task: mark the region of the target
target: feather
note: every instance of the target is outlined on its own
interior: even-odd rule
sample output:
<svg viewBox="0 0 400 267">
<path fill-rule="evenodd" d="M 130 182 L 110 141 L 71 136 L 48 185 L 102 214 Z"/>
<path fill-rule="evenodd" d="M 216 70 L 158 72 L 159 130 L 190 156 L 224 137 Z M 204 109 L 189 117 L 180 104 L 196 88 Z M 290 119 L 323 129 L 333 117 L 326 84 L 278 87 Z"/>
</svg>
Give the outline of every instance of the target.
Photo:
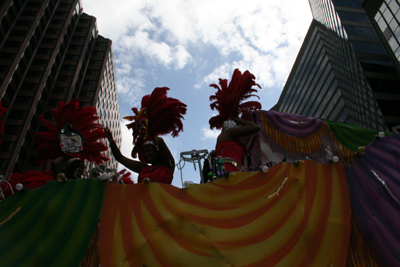
<svg viewBox="0 0 400 267">
<path fill-rule="evenodd" d="M 69 104 L 62 101 L 58 103 L 57 108 L 52 110 L 51 113 L 54 117 L 55 125 L 40 115 L 40 119 L 45 127 L 47 128 L 47 132 L 37 132 L 35 137 L 38 149 L 38 164 L 40 165 L 49 160 L 52 160 L 58 157 L 67 155 L 61 151 L 59 142 L 57 139 L 59 133 L 64 125 L 68 123 L 76 130 L 80 132 L 85 137 L 85 143 L 82 150 L 75 157 L 99 164 L 106 162 L 109 159 L 102 153 L 108 150 L 108 147 L 102 142 L 97 142 L 100 138 L 107 138 L 103 129 L 103 125 L 97 123 L 99 117 L 94 115 L 97 113 L 95 108 L 90 106 L 79 108 L 79 103 L 78 99 L 73 99 Z"/>
<path fill-rule="evenodd" d="M 170 134 L 174 137 L 178 136 L 179 132 L 183 131 L 183 127 L 182 120 L 187 110 L 185 104 L 178 100 L 167 96 L 168 87 L 156 87 L 150 95 L 146 95 L 142 98 L 140 111 L 136 108 L 132 108 L 132 109 L 136 116 L 132 116 L 134 120 L 133 122 L 127 125 L 128 129 L 133 129 L 133 142 L 135 146 L 132 152 L 132 157 L 135 157 L 138 152 L 141 153 L 141 147 L 144 142 L 155 137 L 156 136 Z"/>
<path fill-rule="evenodd" d="M 40 187 L 47 183 L 49 181 L 53 179 L 51 171 L 43 172 L 28 171 L 21 175 L 20 173 L 13 173 L 10 177 L 8 181 L 10 183 L 11 187 L 7 184 L 5 183 L 1 183 L 0 185 L 5 197 L 10 196 L 12 193 L 17 191 L 16 186 L 19 182 L 20 183 L 27 189 L 32 189 Z"/>
<path fill-rule="evenodd" d="M 211 129 L 215 128 L 220 129 L 224 121 L 232 117 L 236 117 L 247 112 L 261 109 L 261 104 L 256 101 L 243 102 L 251 97 L 255 97 L 260 98 L 255 94 L 258 90 L 251 87 L 256 86 L 261 89 L 261 88 L 255 81 L 255 76 L 246 70 L 243 74 L 237 69 L 235 69 L 230 82 L 229 85 L 227 79 L 219 79 L 219 85 L 215 84 L 210 84 L 210 86 L 218 90 L 209 98 L 211 102 L 210 107 L 212 110 L 216 110 L 220 113 L 209 120 L 210 127 Z"/>
</svg>

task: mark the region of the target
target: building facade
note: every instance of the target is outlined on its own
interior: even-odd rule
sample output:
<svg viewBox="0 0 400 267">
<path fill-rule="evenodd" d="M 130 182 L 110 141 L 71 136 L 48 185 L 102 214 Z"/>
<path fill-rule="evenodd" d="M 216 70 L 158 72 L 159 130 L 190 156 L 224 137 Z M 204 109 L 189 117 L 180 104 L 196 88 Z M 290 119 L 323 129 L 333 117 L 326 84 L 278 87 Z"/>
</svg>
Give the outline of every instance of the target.
<svg viewBox="0 0 400 267">
<path fill-rule="evenodd" d="M 386 130 L 400 124 L 399 100 L 400 76 L 397 70 L 398 61 L 394 62 L 392 57 L 368 17 L 362 5 L 364 1 L 352 0 L 309 0 L 314 19 L 299 54 L 282 94 L 274 110 L 302 115 L 318 117 L 334 121 L 345 122 L 373 129 Z M 328 80 L 321 79 L 321 75 L 327 76 Z M 304 89 L 299 88 L 297 84 L 303 84 Z M 313 107 L 303 108 L 307 105 Z"/>
<path fill-rule="evenodd" d="M 121 139 L 119 111 L 116 88 L 112 49 L 112 41 L 97 34 L 96 18 L 83 13 L 82 5 L 79 0 L 7 0 L 1 2 L 0 15 L 0 95 L 2 106 L 9 110 L 3 117 L 6 129 L 0 147 L 0 174 L 7 176 L 14 172 L 24 172 L 30 170 L 43 171 L 46 166 L 37 166 L 36 159 L 37 150 L 35 142 L 35 132 L 47 130 L 40 123 L 39 116 L 44 115 L 46 119 L 53 120 L 50 111 L 56 107 L 59 101 L 68 102 L 77 97 L 81 106 L 93 106 L 97 108 L 101 123 L 109 127 L 114 134 L 116 142 L 120 145 Z M 118 168 L 109 150 L 107 155 L 110 159 L 109 167 Z"/>
<path fill-rule="evenodd" d="M 377 31 L 381 38 L 381 39 L 385 40 L 384 44 L 386 45 L 387 50 L 391 51 L 393 54 L 389 53 L 395 60 L 400 61 L 400 5 L 399 1 L 393 0 L 366 0 L 363 4 L 364 9 L 366 12 L 372 24 Z"/>
</svg>

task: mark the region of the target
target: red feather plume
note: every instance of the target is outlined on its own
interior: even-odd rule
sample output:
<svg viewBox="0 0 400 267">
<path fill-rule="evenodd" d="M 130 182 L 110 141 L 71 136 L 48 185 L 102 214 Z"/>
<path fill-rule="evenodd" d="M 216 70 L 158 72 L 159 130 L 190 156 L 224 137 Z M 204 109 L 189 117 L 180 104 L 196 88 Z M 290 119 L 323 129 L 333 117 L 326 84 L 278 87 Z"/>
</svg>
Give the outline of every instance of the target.
<svg viewBox="0 0 400 267">
<path fill-rule="evenodd" d="M 9 196 L 13 193 L 17 192 L 16 186 L 19 182 L 20 183 L 27 189 L 31 189 L 38 188 L 42 186 L 48 182 L 48 181 L 53 180 L 52 173 L 51 171 L 43 172 L 42 172 L 29 171 L 21 175 L 20 173 L 13 173 L 8 181 L 9 183 L 4 182 L 0 185 L 5 197 Z M 10 184 L 12 188 L 12 190 L 11 191 Z"/>
<path fill-rule="evenodd" d="M 229 86 L 227 79 L 219 79 L 219 86 L 216 84 L 211 84 L 210 87 L 214 87 L 218 91 L 214 95 L 210 96 L 210 101 L 214 101 L 210 105 L 211 109 L 219 111 L 219 115 L 214 116 L 209 120 L 210 128 L 213 129 L 214 127 L 218 129 L 222 128 L 223 122 L 233 117 L 237 117 L 245 113 L 261 109 L 261 104 L 256 101 L 243 102 L 253 96 L 260 98 L 253 93 L 257 93 L 257 89 L 251 88 L 254 86 L 261 88 L 255 81 L 255 76 L 246 70 L 243 74 L 237 69 L 235 69 Z"/>
<path fill-rule="evenodd" d="M 41 114 L 40 119 L 44 125 L 49 130 L 46 132 L 36 132 L 36 141 L 38 149 L 38 164 L 40 165 L 46 161 L 55 159 L 61 156 L 67 155 L 67 158 L 75 157 L 99 164 L 106 162 L 108 159 L 102 152 L 108 149 L 106 145 L 102 142 L 98 142 L 99 139 L 106 137 L 102 124 L 97 123 L 99 117 L 95 116 L 96 110 L 94 107 L 90 106 L 79 108 L 79 104 L 78 99 L 73 99 L 69 104 L 62 101 L 58 102 L 58 108 L 50 111 L 54 118 L 55 124 L 54 124 L 47 120 Z M 78 153 L 80 154 L 67 154 L 62 152 L 57 137 L 63 126 L 68 123 L 76 130 L 80 132 L 85 137 L 85 143 L 83 146 L 83 150 Z"/>
<path fill-rule="evenodd" d="M 178 100 L 167 96 L 167 91 L 170 89 L 166 87 L 156 87 L 150 95 L 146 95 L 142 99 L 140 112 L 137 108 L 131 108 L 136 115 L 123 118 L 135 121 L 127 125 L 128 129 L 133 129 L 133 143 L 135 146 L 132 152 L 132 156 L 135 157 L 137 153 L 141 151 L 141 148 L 145 141 L 152 140 L 156 136 L 168 134 L 170 133 L 174 137 L 178 136 L 179 132 L 183 131 L 183 125 L 182 121 L 183 117 L 186 113 L 186 104 L 185 104 Z M 145 125 L 147 121 L 147 126 Z"/>
</svg>

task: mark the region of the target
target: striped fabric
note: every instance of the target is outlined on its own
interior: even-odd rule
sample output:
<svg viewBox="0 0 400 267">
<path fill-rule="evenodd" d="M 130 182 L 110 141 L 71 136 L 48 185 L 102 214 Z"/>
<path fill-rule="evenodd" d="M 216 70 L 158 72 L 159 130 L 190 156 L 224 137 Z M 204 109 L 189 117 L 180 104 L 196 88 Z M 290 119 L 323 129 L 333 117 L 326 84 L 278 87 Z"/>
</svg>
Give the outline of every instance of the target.
<svg viewBox="0 0 400 267">
<path fill-rule="evenodd" d="M 387 266 L 400 266 L 400 222 L 399 224 L 400 213 L 400 135 L 399 134 L 386 138 L 376 139 L 373 143 L 366 147 L 366 153 L 358 156 L 354 160 L 353 165 L 345 168 L 351 195 L 352 205 L 362 228 L 373 246 Z"/>
<path fill-rule="evenodd" d="M 275 166 L 267 173 L 254 172 L 233 174 L 229 179 L 221 179 L 211 184 L 192 185 L 188 188 L 182 189 L 167 185 L 159 184 L 124 186 L 110 184 L 107 188 L 104 205 L 101 218 L 100 239 L 109 241 L 100 243 L 101 266 L 285 266 L 345 266 L 350 230 L 350 203 L 343 165 L 339 164 L 320 164 L 308 161 L 296 166 L 285 162 Z"/>
<path fill-rule="evenodd" d="M 52 181 L 40 188 L 16 193 L 0 202 L 0 266 L 148 266 L 247 266 L 346 266 L 350 267 L 373 266 L 400 266 L 400 167 L 400 136 L 386 133 L 386 137 L 376 138 L 377 131 L 288 114 L 262 111 L 245 115 L 263 127 L 260 133 L 247 138 L 246 142 L 252 153 L 251 164 L 273 163 L 268 172 L 240 172 L 208 184 L 194 184 L 184 189 L 158 183 L 121 185 L 88 179 L 63 182 Z M 339 156 L 339 163 L 329 163 L 333 156 Z M 362 153 L 355 153 L 359 146 L 363 146 Z"/>
</svg>

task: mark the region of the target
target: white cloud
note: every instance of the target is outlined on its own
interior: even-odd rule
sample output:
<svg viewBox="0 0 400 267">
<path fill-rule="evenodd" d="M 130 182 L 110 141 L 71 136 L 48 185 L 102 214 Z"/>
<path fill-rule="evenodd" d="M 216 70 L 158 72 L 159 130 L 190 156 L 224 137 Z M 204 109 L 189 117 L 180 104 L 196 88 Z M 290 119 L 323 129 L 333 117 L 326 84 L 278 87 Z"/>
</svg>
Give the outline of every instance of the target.
<svg viewBox="0 0 400 267">
<path fill-rule="evenodd" d="M 121 121 L 121 126 L 122 142 L 120 152 L 126 157 L 132 159 L 131 154 L 133 147 L 132 140 L 133 142 L 132 131 L 128 129 L 125 125 L 127 121 Z M 131 176 L 132 180 L 136 183 L 138 174 L 134 172 L 131 171 L 123 165 L 119 163 L 118 170 L 126 169 L 131 172 Z"/>
<path fill-rule="evenodd" d="M 221 65 L 211 73 L 204 77 L 204 82 L 208 84 L 215 84 L 219 85 L 219 78 L 226 79 L 230 80 L 233 70 L 232 71 L 233 67 L 228 63 L 224 63 L 226 64 Z"/>
<path fill-rule="evenodd" d="M 192 135 L 183 135 L 176 141 L 170 142 L 170 148 L 176 158 L 180 150 L 186 151 L 196 147 L 201 147 L 205 144 L 214 146 L 219 131 L 209 129 L 198 121 L 207 121 L 210 114 L 208 97 L 215 91 L 208 84 L 219 83 L 218 78 L 230 80 L 234 69 L 239 68 L 242 72 L 248 70 L 256 76 L 256 81 L 263 89 L 259 91 L 260 101 L 263 105 L 263 109 L 267 109 L 275 104 L 292 66 L 311 21 L 311 12 L 307 0 L 289 0 L 285 1 L 267 0 L 249 0 L 245 2 L 237 0 L 134 0 L 116 0 L 111 3 L 105 0 L 83 0 L 83 7 L 85 12 L 96 17 L 100 34 L 112 40 L 121 115 L 132 115 L 131 107 L 140 107 L 141 98 L 157 86 L 167 86 L 171 88 L 170 95 L 174 95 L 188 105 L 188 113 L 195 109 L 196 116 L 185 122 L 185 129 Z M 130 152 L 132 138 L 130 132 L 123 142 Z M 187 88 L 202 89 L 194 92 Z"/>
<path fill-rule="evenodd" d="M 220 133 L 220 130 L 212 129 L 214 130 L 212 130 L 208 128 L 205 127 L 201 128 L 202 135 L 201 140 L 203 141 L 207 139 L 209 139 L 216 140 Z"/>
<path fill-rule="evenodd" d="M 172 46 L 168 45 L 166 42 L 160 41 L 155 40 L 150 37 L 149 33 L 141 31 L 137 31 L 132 37 L 127 35 L 122 37 L 117 45 L 116 49 L 123 53 L 124 55 L 128 54 L 132 54 L 137 56 L 141 55 L 148 61 L 155 61 L 169 68 L 173 65 L 175 65 L 175 69 L 182 69 L 191 58 L 191 56 L 184 46 L 180 45 Z M 132 59 L 126 58 L 120 60 L 125 60 L 125 65 L 129 59 L 132 63 Z"/>
<path fill-rule="evenodd" d="M 174 68 L 178 70 L 184 68 L 187 63 L 192 59 L 192 57 L 186 50 L 182 45 L 177 45 L 173 50 L 173 56 L 175 65 L 176 67 Z"/>
<path fill-rule="evenodd" d="M 194 47 L 204 44 L 210 44 L 219 50 L 221 55 L 227 57 L 232 53 L 236 53 L 241 56 L 243 62 L 239 65 L 249 65 L 256 74 L 269 71 L 272 75 L 264 75 L 270 80 L 262 80 L 268 87 L 274 82 L 271 77 L 280 82 L 286 77 L 281 74 L 281 68 L 277 69 L 277 74 L 273 66 L 280 61 L 294 60 L 293 46 L 298 47 L 306 30 L 300 21 L 310 20 L 309 16 L 304 16 L 304 13 L 311 13 L 305 0 L 280 1 L 248 0 L 244 6 L 242 1 L 219 1 L 211 0 L 199 1 L 193 0 L 189 1 L 179 0 L 161 1 L 157 0 L 147 1 L 139 1 L 117 0 L 111 5 L 104 6 L 103 1 L 86 0 L 84 6 L 96 16 L 101 16 L 98 22 L 101 33 L 110 38 L 116 43 L 115 50 L 122 49 L 125 55 L 130 52 L 142 54 L 168 68 L 182 69 L 189 63 L 192 56 L 189 52 L 189 47 Z M 287 69 L 282 69 L 283 73 L 288 73 Z"/>
<path fill-rule="evenodd" d="M 123 64 L 124 67 L 122 69 L 118 68 L 117 71 L 118 76 L 117 79 L 117 89 L 119 94 L 123 96 L 123 101 L 129 103 L 133 107 L 140 108 L 140 103 L 142 98 L 145 93 L 144 88 L 145 90 L 145 76 L 147 72 L 141 69 L 137 69 L 133 70 L 130 68 L 129 64 Z M 129 115 L 133 115 L 131 114 L 121 114 L 124 116 Z"/>
<path fill-rule="evenodd" d="M 141 30 L 146 29 L 151 29 L 153 26 L 148 17 L 144 14 L 143 10 L 146 8 L 145 1 L 118 0 L 114 0 L 111 5 L 109 1 L 93 0 L 83 1 L 83 11 L 96 17 L 100 34 L 109 38 L 115 42 L 122 36 L 128 33 L 132 28 Z"/>
</svg>

